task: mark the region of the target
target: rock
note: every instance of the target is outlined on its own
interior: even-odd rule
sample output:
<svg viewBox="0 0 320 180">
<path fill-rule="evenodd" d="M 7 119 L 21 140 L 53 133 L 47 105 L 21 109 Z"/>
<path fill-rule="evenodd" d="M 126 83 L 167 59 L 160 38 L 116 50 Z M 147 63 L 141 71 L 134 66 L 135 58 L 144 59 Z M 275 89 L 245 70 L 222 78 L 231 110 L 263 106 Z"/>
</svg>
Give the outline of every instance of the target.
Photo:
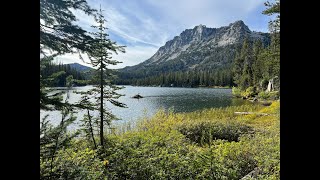
<svg viewBox="0 0 320 180">
<path fill-rule="evenodd" d="M 253 168 L 255 169 L 253 170 L 247 174 L 247 175 L 240 179 L 241 180 L 248 180 L 254 178 L 255 178 L 259 175 L 260 171 L 259 168 L 255 167 L 257 168 Z"/>
<path fill-rule="evenodd" d="M 131 98 L 136 98 L 139 99 L 144 97 L 139 94 L 136 95 Z"/>
</svg>

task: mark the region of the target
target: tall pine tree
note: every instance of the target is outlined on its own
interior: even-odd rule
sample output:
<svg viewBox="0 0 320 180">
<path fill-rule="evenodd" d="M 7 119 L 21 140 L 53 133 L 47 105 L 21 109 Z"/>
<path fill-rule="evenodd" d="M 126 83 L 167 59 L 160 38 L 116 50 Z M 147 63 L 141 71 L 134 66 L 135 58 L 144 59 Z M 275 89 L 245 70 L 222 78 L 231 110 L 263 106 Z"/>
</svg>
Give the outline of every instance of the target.
<svg viewBox="0 0 320 180">
<path fill-rule="evenodd" d="M 241 52 L 241 56 L 244 60 L 242 76 L 240 83 L 240 87 L 247 88 L 253 85 L 252 70 L 253 59 L 252 48 L 251 43 L 250 43 L 248 38 L 246 38 L 243 44 L 243 46 Z"/>
<path fill-rule="evenodd" d="M 77 19 L 71 10 L 79 10 L 89 15 L 93 15 L 95 10 L 91 9 L 85 0 L 40 0 L 40 71 L 44 69 L 55 57 L 66 53 L 83 52 L 87 52 L 89 49 L 90 42 L 93 38 L 88 35 L 82 28 L 74 24 Z M 62 94 L 61 92 L 55 93 L 49 87 L 51 82 L 56 80 L 62 73 L 56 74 L 47 74 L 47 79 L 40 74 L 40 110 L 60 110 L 62 113 L 62 119 L 60 125 L 53 127 L 48 120 L 48 115 L 40 124 L 40 160 L 45 167 L 41 166 L 40 171 L 41 179 L 57 179 L 58 176 L 55 171 L 54 159 L 57 151 L 66 146 L 68 143 L 76 134 L 71 135 L 67 133 L 67 128 L 75 119 L 72 115 L 71 106 L 68 101 L 63 101 Z M 68 85 L 72 84 L 72 79 L 70 76 L 67 83 Z"/>
<path fill-rule="evenodd" d="M 260 87 L 260 83 L 263 77 L 262 71 L 263 66 L 263 62 L 261 60 L 260 55 L 263 50 L 263 45 L 261 41 L 262 40 L 258 40 L 254 42 L 253 49 L 253 59 L 252 70 L 253 82 L 253 86 L 255 86 L 258 90 Z"/>
<path fill-rule="evenodd" d="M 123 95 L 116 92 L 118 90 L 122 89 L 122 87 L 118 87 L 114 85 L 112 81 L 114 77 L 112 70 L 108 68 L 108 65 L 115 65 L 122 62 L 112 59 L 112 52 L 116 53 L 121 52 L 125 52 L 124 46 L 117 46 L 116 42 L 112 42 L 108 37 L 109 36 L 106 32 L 106 28 L 104 25 L 106 21 L 102 13 L 103 12 L 100 6 L 100 10 L 97 14 L 95 20 L 98 24 L 98 26 L 91 26 L 97 30 L 97 32 L 92 32 L 93 37 L 94 39 L 91 43 L 90 51 L 88 52 L 88 56 L 90 60 L 90 64 L 96 69 L 95 81 L 99 84 L 87 93 L 93 95 L 96 99 L 96 106 L 98 106 L 99 114 L 100 114 L 99 121 L 99 127 L 100 145 L 104 148 L 104 132 L 105 124 L 110 126 L 111 120 L 117 119 L 112 113 L 106 106 L 106 102 L 108 102 L 115 106 L 122 107 L 126 107 L 126 105 L 116 100 Z"/>
<path fill-rule="evenodd" d="M 42 69 L 57 56 L 67 53 L 84 52 L 89 51 L 90 47 L 90 43 L 93 39 L 87 33 L 87 32 L 80 27 L 74 24 L 75 21 L 77 21 L 76 17 L 71 10 L 78 10 L 83 12 L 90 16 L 94 14 L 95 10 L 89 7 L 88 3 L 84 0 L 40 0 L 40 70 Z M 68 104 L 62 102 L 60 97 L 56 94 L 50 95 L 50 90 L 48 87 L 47 80 L 40 75 L 40 109 L 46 110 L 59 109 Z"/>
<path fill-rule="evenodd" d="M 273 80 L 275 90 L 280 90 L 280 0 L 276 0 L 273 4 L 267 1 L 265 4 L 266 7 L 267 5 L 267 9 L 263 11 L 263 14 L 270 16 L 271 15 L 276 15 L 276 16 L 275 20 L 271 20 L 269 23 L 269 28 L 271 35 L 271 43 L 269 48 L 268 49 L 267 57 L 265 58 L 267 59 L 265 68 L 266 74 L 269 78 Z"/>
</svg>

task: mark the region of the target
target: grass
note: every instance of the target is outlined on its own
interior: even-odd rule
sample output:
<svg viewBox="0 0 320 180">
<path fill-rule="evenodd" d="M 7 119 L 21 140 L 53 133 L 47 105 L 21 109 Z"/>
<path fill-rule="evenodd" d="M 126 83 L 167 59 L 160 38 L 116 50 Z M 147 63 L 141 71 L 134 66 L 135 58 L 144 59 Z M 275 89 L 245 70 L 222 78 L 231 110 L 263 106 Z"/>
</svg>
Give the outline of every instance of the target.
<svg viewBox="0 0 320 180">
<path fill-rule="evenodd" d="M 69 164 L 77 162 L 76 158 L 80 159 L 82 163 L 77 163 L 77 169 L 87 169 L 88 178 L 97 177 L 107 179 L 240 179 L 256 168 L 260 171 L 255 179 L 280 179 L 280 121 L 279 117 L 280 113 L 280 101 L 275 101 L 268 107 L 257 104 L 238 106 L 233 106 L 225 108 L 208 109 L 189 113 L 177 113 L 160 111 L 151 118 L 145 118 L 139 121 L 135 128 L 130 127 L 130 130 L 107 135 L 107 148 L 101 152 L 101 150 L 92 152 L 88 147 L 88 143 L 84 140 L 75 140 L 73 144 L 66 150 L 59 152 L 61 157 L 66 157 L 61 159 L 61 162 L 56 162 L 65 172 L 68 168 L 63 164 Z M 234 111 L 244 111 L 268 113 L 268 116 L 246 115 L 235 115 Z M 104 158 L 100 160 L 93 160 L 94 153 L 97 155 L 102 153 Z M 67 158 L 67 152 L 77 152 L 72 157 Z M 81 170 L 85 180 L 86 173 Z"/>
</svg>

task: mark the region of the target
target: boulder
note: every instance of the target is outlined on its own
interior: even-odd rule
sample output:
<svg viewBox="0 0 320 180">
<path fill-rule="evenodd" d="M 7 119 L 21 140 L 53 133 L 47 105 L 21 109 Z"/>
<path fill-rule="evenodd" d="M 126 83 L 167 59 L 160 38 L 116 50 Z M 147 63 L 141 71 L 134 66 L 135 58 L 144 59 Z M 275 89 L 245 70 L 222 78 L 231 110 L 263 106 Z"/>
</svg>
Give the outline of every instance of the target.
<svg viewBox="0 0 320 180">
<path fill-rule="evenodd" d="M 144 97 L 139 94 L 136 95 L 131 98 L 136 98 L 139 99 Z"/>
</svg>

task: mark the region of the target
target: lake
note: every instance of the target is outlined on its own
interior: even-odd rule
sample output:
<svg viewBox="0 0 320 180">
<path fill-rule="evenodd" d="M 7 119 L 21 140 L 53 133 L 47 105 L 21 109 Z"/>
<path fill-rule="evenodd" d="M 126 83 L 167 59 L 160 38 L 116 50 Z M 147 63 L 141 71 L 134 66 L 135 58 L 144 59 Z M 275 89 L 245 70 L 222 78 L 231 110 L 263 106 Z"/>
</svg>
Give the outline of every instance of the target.
<svg viewBox="0 0 320 180">
<path fill-rule="evenodd" d="M 113 124 L 131 123 L 133 124 L 140 118 L 147 116 L 149 117 L 153 115 L 160 109 L 167 110 L 171 108 L 175 112 L 190 112 L 207 108 L 213 108 L 231 106 L 236 106 L 244 104 L 250 104 L 251 102 L 235 98 L 232 97 L 231 89 L 200 88 L 187 88 L 165 87 L 147 87 L 125 86 L 125 88 L 117 92 L 126 95 L 119 98 L 119 101 L 125 103 L 129 108 L 120 108 L 106 104 L 107 107 L 121 120 L 113 121 Z M 40 118 L 44 117 L 46 113 L 49 114 L 48 119 L 56 126 L 61 120 L 61 115 L 59 111 L 52 111 L 48 112 L 44 111 L 40 111 Z M 75 91 L 85 91 L 93 87 L 91 86 L 86 86 L 82 87 L 74 87 L 69 93 L 69 102 L 76 102 L 80 99 L 81 95 L 72 92 Z M 76 112 L 77 120 L 83 117 L 84 111 Z M 145 98 L 137 99 L 131 97 L 138 93 Z M 69 128 L 73 129 L 78 127 L 78 121 Z M 94 113 L 98 115 L 98 111 Z M 65 93 L 64 97 L 66 97 Z"/>
</svg>

